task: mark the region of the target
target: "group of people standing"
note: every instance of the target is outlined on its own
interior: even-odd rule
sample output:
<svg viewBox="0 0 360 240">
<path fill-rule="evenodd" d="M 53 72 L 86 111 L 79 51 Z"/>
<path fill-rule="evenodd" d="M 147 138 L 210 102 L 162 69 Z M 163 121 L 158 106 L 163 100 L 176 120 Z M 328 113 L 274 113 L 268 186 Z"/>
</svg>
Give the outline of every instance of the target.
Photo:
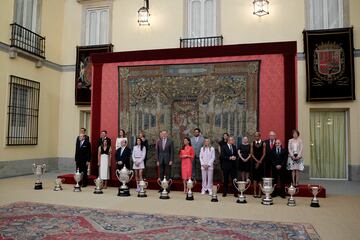
<svg viewBox="0 0 360 240">
<path fill-rule="evenodd" d="M 272 177 L 279 188 L 273 194 L 285 197 L 284 186 L 288 170 L 292 171 L 292 184 L 296 187 L 299 183 L 299 172 L 304 169 L 303 156 L 303 144 L 298 130 L 292 130 L 293 138 L 289 140 L 287 149 L 285 149 L 273 130 L 269 132 L 269 138 L 263 142 L 260 132 L 254 133 L 254 140 L 250 143 L 248 137 L 244 136 L 241 143 L 236 147 L 235 138 L 224 132 L 222 139 L 218 144 L 219 159 L 223 180 L 223 197 L 227 196 L 229 179 L 233 181 L 240 170 L 240 180 L 253 182 L 254 198 L 261 197 L 261 190 L 258 186 L 263 177 Z M 201 168 L 202 187 L 201 194 L 212 194 L 214 165 L 216 158 L 215 149 L 211 144 L 211 140 L 203 136 L 199 128 L 195 128 L 192 137 L 184 137 L 178 155 L 181 162 L 181 175 L 184 187 L 184 192 L 187 192 L 186 181 L 191 178 L 195 179 L 196 169 Z M 143 172 L 146 167 L 148 149 L 149 145 L 144 133 L 140 132 L 136 139 L 132 151 L 128 146 L 128 140 L 125 132 L 122 128 L 116 141 L 116 150 L 115 154 L 117 169 L 125 167 L 134 170 L 137 183 L 143 179 Z M 174 161 L 174 143 L 168 136 L 167 131 L 160 131 L 159 139 L 155 142 L 155 156 L 158 169 L 158 175 L 160 179 L 171 176 L 171 167 Z M 111 145 L 111 139 L 107 137 L 107 133 L 104 129 L 101 133 L 98 143 L 98 156 L 99 176 L 104 182 L 104 188 L 107 188 L 107 181 L 110 177 L 111 157 L 112 150 Z M 87 186 L 87 167 L 91 157 L 90 139 L 85 134 L 86 130 L 82 127 L 80 135 L 77 139 L 75 159 L 77 168 L 84 173 L 83 180 L 83 186 Z M 129 165 L 132 158 L 132 166 Z M 237 195 L 234 188 L 235 196 Z"/>
</svg>

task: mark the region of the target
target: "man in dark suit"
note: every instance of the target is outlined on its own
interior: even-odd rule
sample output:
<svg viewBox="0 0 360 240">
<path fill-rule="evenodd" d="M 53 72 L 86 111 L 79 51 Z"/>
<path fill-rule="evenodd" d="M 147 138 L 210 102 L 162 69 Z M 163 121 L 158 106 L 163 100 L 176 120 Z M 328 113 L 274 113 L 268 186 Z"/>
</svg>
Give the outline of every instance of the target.
<svg viewBox="0 0 360 240">
<path fill-rule="evenodd" d="M 75 156 L 76 168 L 80 170 L 78 171 L 83 174 L 82 187 L 86 187 L 88 183 L 87 174 L 88 165 L 89 165 L 91 157 L 91 147 L 90 142 L 86 139 L 84 134 L 80 134 L 77 142 L 76 143 L 76 149 Z"/>
<path fill-rule="evenodd" d="M 264 161 L 265 175 L 265 177 L 272 177 L 272 161 L 271 154 L 273 150 L 275 147 L 276 138 L 276 134 L 274 131 L 270 131 L 268 137 L 269 137 L 268 139 L 264 141 L 266 145 L 266 153 Z"/>
<path fill-rule="evenodd" d="M 173 162 L 174 156 L 174 145 L 172 140 L 168 138 L 168 136 L 167 131 L 162 131 L 160 135 L 160 139 L 157 141 L 156 146 L 156 153 L 157 165 L 159 168 L 159 178 L 162 180 L 164 177 L 164 175 L 167 176 L 167 179 L 171 178 L 171 167 Z"/>
<path fill-rule="evenodd" d="M 271 158 L 272 168 L 272 174 L 274 179 L 274 183 L 277 183 L 276 188 L 274 191 L 273 196 L 275 196 L 279 195 L 283 198 L 285 198 L 285 191 L 284 187 L 286 169 L 287 157 L 287 150 L 282 147 L 281 142 L 278 138 L 275 142 L 275 146 L 272 150 L 271 155 L 270 153 Z"/>
<path fill-rule="evenodd" d="M 235 188 L 232 183 L 234 178 L 236 178 L 237 170 L 236 166 L 237 164 L 237 149 L 236 149 L 234 137 L 229 137 L 227 144 L 224 144 L 221 149 L 221 155 L 220 157 L 222 162 L 223 170 L 224 181 L 223 186 L 224 190 L 223 193 L 223 197 L 226 197 L 228 190 L 228 184 L 229 176 L 231 176 L 231 184 L 234 190 L 234 194 L 237 198 L 237 193 Z"/>
<path fill-rule="evenodd" d="M 117 163 L 117 167 L 120 171 L 122 169 L 124 165 L 125 165 L 127 169 L 130 169 L 130 163 L 131 153 L 131 149 L 127 146 L 127 142 L 124 138 L 121 142 L 121 147 L 116 150 L 115 156 Z"/>
<path fill-rule="evenodd" d="M 98 141 L 98 147 L 101 146 L 104 139 L 107 139 L 107 143 L 110 148 L 111 144 L 111 139 L 107 137 L 107 131 L 105 130 L 103 130 L 100 135 L 100 137 Z"/>
</svg>

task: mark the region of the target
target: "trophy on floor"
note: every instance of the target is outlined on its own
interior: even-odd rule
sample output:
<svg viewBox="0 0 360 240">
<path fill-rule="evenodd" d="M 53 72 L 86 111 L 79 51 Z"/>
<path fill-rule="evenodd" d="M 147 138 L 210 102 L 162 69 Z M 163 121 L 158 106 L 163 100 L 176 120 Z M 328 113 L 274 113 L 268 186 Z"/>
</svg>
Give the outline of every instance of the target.
<svg viewBox="0 0 360 240">
<path fill-rule="evenodd" d="M 310 191 L 313 195 L 313 198 L 312 198 L 310 206 L 312 207 L 316 207 L 316 208 L 320 207 L 319 202 L 319 201 L 316 197 L 318 194 L 322 189 L 323 188 L 319 185 L 310 185 L 309 183 L 308 187 Z"/>
<path fill-rule="evenodd" d="M 118 193 L 117 196 L 130 196 L 130 192 L 129 188 L 126 184 L 129 182 L 130 182 L 134 175 L 134 173 L 132 170 L 128 170 L 125 165 L 124 165 L 122 169 L 121 170 L 117 169 L 116 171 L 116 175 L 118 179 L 122 184 L 118 189 Z"/>
<path fill-rule="evenodd" d="M 192 181 L 190 177 L 186 183 L 186 185 L 188 190 L 186 194 L 186 200 L 194 200 L 194 198 L 193 194 L 192 189 L 196 183 L 196 180 Z"/>
<path fill-rule="evenodd" d="M 80 174 L 79 169 L 77 169 L 74 175 L 74 179 L 76 183 L 75 187 L 74 185 L 74 190 L 72 191 L 77 192 L 81 192 L 81 188 L 79 184 L 79 183 L 82 179 L 83 177 L 83 173 L 81 173 Z"/>
<path fill-rule="evenodd" d="M 218 202 L 217 193 L 220 187 L 220 184 L 216 184 L 218 185 L 213 185 L 212 187 L 211 202 Z"/>
<path fill-rule="evenodd" d="M 170 198 L 168 193 L 167 190 L 171 185 L 172 183 L 172 179 L 167 180 L 165 175 L 164 178 L 161 182 L 159 178 L 158 181 L 157 180 L 159 186 L 163 189 L 160 194 L 160 199 L 168 199 Z"/>
<path fill-rule="evenodd" d="M 271 197 L 271 193 L 273 192 L 276 185 L 272 185 L 273 178 L 263 178 L 263 187 L 260 183 L 259 185 L 262 191 L 265 195 L 265 197 L 263 198 L 261 203 L 264 205 L 272 205 L 273 203 L 273 201 Z"/>
<path fill-rule="evenodd" d="M 295 187 L 291 184 L 290 187 L 285 187 L 285 191 L 290 195 L 290 198 L 288 200 L 287 205 L 292 207 L 296 206 L 295 198 L 293 196 L 298 193 L 299 189 Z"/>
<path fill-rule="evenodd" d="M 93 193 L 96 194 L 103 194 L 103 190 L 102 192 L 103 186 L 103 180 L 99 177 L 95 179 L 94 180 L 95 188 Z"/>
<path fill-rule="evenodd" d="M 141 180 L 139 181 L 139 185 L 140 191 L 138 193 L 138 197 L 147 197 L 146 190 L 145 190 L 148 186 L 148 182 L 144 181 L 145 180 Z"/>
<path fill-rule="evenodd" d="M 65 180 L 64 178 L 56 178 L 55 181 L 55 185 L 53 190 L 55 191 L 59 191 L 63 190 L 62 186 L 62 182 L 63 184 Z"/>
<path fill-rule="evenodd" d="M 40 181 L 40 177 L 45 173 L 46 168 L 46 164 L 35 164 L 35 162 L 32 166 L 33 173 L 35 174 L 36 178 L 35 186 L 34 188 L 35 190 L 39 190 L 43 189 L 41 179 Z"/>
<path fill-rule="evenodd" d="M 237 181 L 236 177 L 233 181 L 233 183 L 235 187 L 240 193 L 239 197 L 238 198 L 237 203 L 241 203 L 242 204 L 247 203 L 246 198 L 246 196 L 242 193 L 244 192 L 250 187 L 251 183 L 252 182 L 248 179 L 247 181 Z"/>
</svg>

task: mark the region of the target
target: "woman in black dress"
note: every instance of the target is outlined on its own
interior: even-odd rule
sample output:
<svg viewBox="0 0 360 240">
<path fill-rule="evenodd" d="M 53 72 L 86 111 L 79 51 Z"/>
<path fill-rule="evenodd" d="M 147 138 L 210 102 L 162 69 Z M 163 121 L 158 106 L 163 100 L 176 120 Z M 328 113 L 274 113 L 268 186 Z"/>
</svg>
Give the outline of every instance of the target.
<svg viewBox="0 0 360 240">
<path fill-rule="evenodd" d="M 265 175 L 264 163 L 264 159 L 266 154 L 266 143 L 261 140 L 261 136 L 260 132 L 256 132 L 254 136 L 254 140 L 251 146 L 252 166 L 252 177 L 253 181 L 254 197 L 260 198 L 261 196 L 261 190 L 262 189 L 258 188 L 258 184 L 262 182 L 262 179 Z"/>
<path fill-rule="evenodd" d="M 241 177 L 241 181 L 245 181 L 249 179 L 249 175 L 251 167 L 250 158 L 251 158 L 250 149 L 250 145 L 247 137 L 243 137 L 242 140 L 242 145 L 241 143 L 239 147 L 238 154 L 240 159 L 239 164 L 239 168 Z"/>
</svg>

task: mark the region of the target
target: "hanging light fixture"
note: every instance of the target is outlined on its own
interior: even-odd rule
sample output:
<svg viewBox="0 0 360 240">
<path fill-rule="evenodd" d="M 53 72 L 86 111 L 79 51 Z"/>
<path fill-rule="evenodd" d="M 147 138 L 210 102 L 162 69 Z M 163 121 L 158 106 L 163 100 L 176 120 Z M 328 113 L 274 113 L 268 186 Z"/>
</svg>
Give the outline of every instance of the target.
<svg viewBox="0 0 360 240">
<path fill-rule="evenodd" d="M 149 0 L 144 0 L 144 6 L 139 9 L 138 12 L 138 20 L 139 26 L 148 26 L 150 25 L 149 20 L 150 13 L 149 12 Z"/>
<path fill-rule="evenodd" d="M 253 3 L 254 7 L 254 11 L 253 14 L 259 16 L 259 17 L 270 14 L 269 13 L 269 1 L 267 0 L 254 0 Z"/>
</svg>

